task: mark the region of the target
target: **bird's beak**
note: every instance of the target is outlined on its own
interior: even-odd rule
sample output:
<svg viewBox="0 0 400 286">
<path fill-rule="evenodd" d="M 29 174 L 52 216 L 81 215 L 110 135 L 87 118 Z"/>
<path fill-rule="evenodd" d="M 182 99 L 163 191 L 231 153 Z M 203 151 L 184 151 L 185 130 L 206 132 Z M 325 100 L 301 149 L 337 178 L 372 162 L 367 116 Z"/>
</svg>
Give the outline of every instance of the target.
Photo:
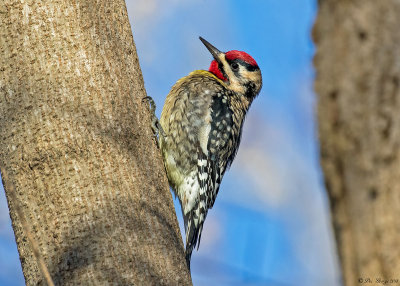
<svg viewBox="0 0 400 286">
<path fill-rule="evenodd" d="M 220 51 L 215 47 L 203 38 L 201 37 L 199 37 L 199 38 L 212 55 L 216 61 L 220 64 L 221 64 L 220 55 L 224 53 Z"/>
</svg>

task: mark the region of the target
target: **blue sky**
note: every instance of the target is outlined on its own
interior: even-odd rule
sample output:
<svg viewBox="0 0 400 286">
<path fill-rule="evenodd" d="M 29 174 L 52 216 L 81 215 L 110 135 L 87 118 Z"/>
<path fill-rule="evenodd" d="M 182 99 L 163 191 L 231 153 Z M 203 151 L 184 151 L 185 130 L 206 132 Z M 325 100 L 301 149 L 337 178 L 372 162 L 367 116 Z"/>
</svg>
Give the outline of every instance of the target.
<svg viewBox="0 0 400 286">
<path fill-rule="evenodd" d="M 314 50 L 310 34 L 317 7 L 315 0 L 250 0 L 246 1 L 210 0 L 128 0 L 127 5 L 136 45 L 148 94 L 154 98 L 158 107 L 157 114 L 160 115 L 166 94 L 177 79 L 196 69 L 208 69 L 212 57 L 197 37 L 202 36 L 222 51 L 235 49 L 245 51 L 253 56 L 260 66 L 263 76 L 263 89 L 251 108 L 246 120 L 242 142 L 238 155 L 230 170 L 225 176 L 215 206 L 209 213 L 204 227 L 200 249 L 194 252 L 192 258 L 192 276 L 194 285 L 272 285 L 339 286 L 339 274 L 332 236 L 327 201 L 318 160 L 318 146 L 314 116 L 315 96 L 312 91 L 313 71 L 311 62 Z M 0 191 L 0 285 L 24 285 L 4 195 L 4 191 Z M 175 201 L 179 221 L 182 228 L 182 222 L 179 204 Z"/>
</svg>

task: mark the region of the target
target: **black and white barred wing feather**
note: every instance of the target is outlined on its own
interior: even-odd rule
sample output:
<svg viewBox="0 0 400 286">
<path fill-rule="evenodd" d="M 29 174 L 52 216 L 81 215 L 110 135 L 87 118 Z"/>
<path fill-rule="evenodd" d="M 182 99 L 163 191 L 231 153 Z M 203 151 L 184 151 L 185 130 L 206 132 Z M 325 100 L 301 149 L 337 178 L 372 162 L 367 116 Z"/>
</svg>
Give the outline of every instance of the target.
<svg viewBox="0 0 400 286">
<path fill-rule="evenodd" d="M 208 121 L 203 127 L 207 131 L 206 139 L 200 136 L 199 145 L 197 149 L 197 178 L 199 185 L 199 199 L 191 215 L 192 219 L 188 221 L 187 230 L 187 245 L 186 250 L 187 258 L 190 258 L 191 253 L 196 244 L 199 246 L 203 224 L 209 209 L 213 207 L 221 182 L 223 176 L 227 167 L 233 159 L 235 153 L 233 146 L 236 142 L 233 130 L 228 126 L 232 126 L 233 114 L 224 101 L 228 100 L 227 97 L 220 96 L 217 92 L 212 98 L 209 117 L 213 120 Z M 207 143 L 205 145 L 204 139 Z"/>
<path fill-rule="evenodd" d="M 186 257 L 188 261 L 195 246 L 197 245 L 197 249 L 199 248 L 200 242 L 203 225 L 208 212 L 210 202 L 208 201 L 211 199 L 214 192 L 215 180 L 213 177 L 213 171 L 215 168 L 215 163 L 208 158 L 200 147 L 197 150 L 197 179 L 199 187 L 198 199 L 194 207 L 187 218 L 186 233 Z"/>
</svg>

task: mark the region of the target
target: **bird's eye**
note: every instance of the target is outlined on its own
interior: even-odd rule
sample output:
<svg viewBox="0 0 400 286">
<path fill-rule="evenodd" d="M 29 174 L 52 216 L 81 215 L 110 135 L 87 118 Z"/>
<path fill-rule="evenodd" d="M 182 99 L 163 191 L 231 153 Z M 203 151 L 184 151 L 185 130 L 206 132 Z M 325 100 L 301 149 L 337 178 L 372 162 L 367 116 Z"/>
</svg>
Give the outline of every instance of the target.
<svg viewBox="0 0 400 286">
<path fill-rule="evenodd" d="M 231 62 L 231 67 L 233 71 L 237 71 L 239 69 L 239 65 L 235 62 L 233 62 L 232 64 Z"/>
</svg>

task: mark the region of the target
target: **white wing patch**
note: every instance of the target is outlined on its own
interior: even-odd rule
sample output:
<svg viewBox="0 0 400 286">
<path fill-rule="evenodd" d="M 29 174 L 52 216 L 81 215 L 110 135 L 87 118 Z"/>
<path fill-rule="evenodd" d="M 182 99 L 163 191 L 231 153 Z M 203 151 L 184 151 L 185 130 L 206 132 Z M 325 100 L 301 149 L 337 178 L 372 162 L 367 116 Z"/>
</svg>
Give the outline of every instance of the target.
<svg viewBox="0 0 400 286">
<path fill-rule="evenodd" d="M 200 129 L 199 136 L 199 142 L 203 153 L 207 156 L 208 154 L 208 149 L 207 147 L 209 138 L 209 134 L 211 130 L 211 119 L 212 121 L 211 113 L 209 110 L 205 119 L 205 123 L 203 127 Z"/>
</svg>

